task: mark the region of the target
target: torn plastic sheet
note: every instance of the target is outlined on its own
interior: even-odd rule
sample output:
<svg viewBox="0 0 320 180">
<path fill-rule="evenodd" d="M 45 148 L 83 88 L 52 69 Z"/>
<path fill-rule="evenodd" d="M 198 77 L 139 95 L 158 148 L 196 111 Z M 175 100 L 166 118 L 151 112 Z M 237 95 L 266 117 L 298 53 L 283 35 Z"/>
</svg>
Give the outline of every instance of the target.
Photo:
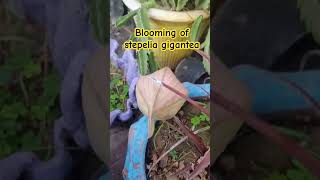
<svg viewBox="0 0 320 180">
<path fill-rule="evenodd" d="M 133 115 L 133 110 L 138 108 L 137 103 L 137 101 L 135 95 L 135 87 L 139 76 L 137 63 L 132 50 L 128 50 L 124 51 L 123 56 L 120 58 L 116 53 L 116 51 L 118 47 L 118 43 L 116 40 L 112 39 L 110 41 L 110 57 L 112 65 L 113 65 L 117 68 L 122 70 L 123 71 L 126 78 L 127 83 L 129 86 L 129 98 L 126 102 L 126 107 L 127 111 L 123 112 L 121 110 L 117 109 L 111 112 L 110 115 L 110 124 L 112 125 L 113 123 L 116 119 L 122 121 L 128 121 Z"/>
</svg>

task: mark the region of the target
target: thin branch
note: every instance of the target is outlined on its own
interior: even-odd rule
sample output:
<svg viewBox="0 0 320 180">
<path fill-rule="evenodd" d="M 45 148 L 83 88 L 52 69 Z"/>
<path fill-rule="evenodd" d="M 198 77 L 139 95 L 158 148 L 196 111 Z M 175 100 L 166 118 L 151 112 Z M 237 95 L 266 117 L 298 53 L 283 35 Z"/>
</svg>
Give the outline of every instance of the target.
<svg viewBox="0 0 320 180">
<path fill-rule="evenodd" d="M 320 105 L 306 90 L 301 87 L 296 83 L 286 78 L 278 76 L 273 75 L 275 74 L 269 73 L 267 74 L 270 74 L 277 79 L 278 79 L 283 82 L 287 84 L 288 86 L 289 87 L 297 91 L 304 99 L 307 103 L 309 103 L 315 114 L 319 117 L 320 117 Z"/>
<path fill-rule="evenodd" d="M 7 35 L 5 36 L 0 36 L 0 42 L 3 41 L 13 41 L 22 42 L 31 41 L 33 40 L 24 37 L 18 36 L 13 36 Z"/>
<path fill-rule="evenodd" d="M 22 75 L 19 75 L 19 83 L 24 97 L 25 101 L 27 107 L 29 107 L 30 104 L 29 97 L 27 90 L 27 89 L 24 82 L 23 77 Z"/>
<path fill-rule="evenodd" d="M 162 159 L 173 150 L 178 146 L 184 142 L 188 139 L 188 136 L 186 136 L 184 137 L 177 142 L 172 146 L 157 159 L 153 164 L 150 169 L 148 173 L 148 177 L 149 175 L 154 168 L 156 164 L 160 162 L 161 158 Z M 194 134 L 196 134 L 209 130 L 210 128 L 211 127 L 207 126 L 206 127 L 199 129 L 195 131 L 194 130 Z"/>
<path fill-rule="evenodd" d="M 173 116 L 174 121 L 178 124 L 180 128 L 184 133 L 184 134 L 188 136 L 191 141 L 196 147 L 199 152 L 203 155 L 207 151 L 207 147 L 205 145 L 202 141 L 200 137 L 196 135 L 190 130 L 175 116 L 174 118 Z"/>
<path fill-rule="evenodd" d="M 316 176 L 320 179 L 320 161 L 316 159 L 302 147 L 300 146 L 294 141 L 287 136 L 282 134 L 278 131 L 274 129 L 271 125 L 257 117 L 257 116 L 251 113 L 244 110 L 239 106 L 231 101 L 227 99 L 213 89 L 212 97 L 211 101 L 221 107 L 242 119 L 245 123 L 270 140 L 274 143 L 281 147 L 286 153 L 299 161 L 307 168 Z"/>
<path fill-rule="evenodd" d="M 200 110 L 204 113 L 209 117 L 210 117 L 210 114 L 208 110 L 203 107 L 199 105 L 199 103 L 193 100 L 189 97 L 183 94 L 174 88 L 170 86 L 163 82 L 161 82 L 164 86 L 165 87 L 173 92 L 187 101 L 195 107 Z"/>
<path fill-rule="evenodd" d="M 199 163 L 195 168 L 195 169 L 190 175 L 188 178 L 188 180 L 194 179 L 197 176 L 206 168 L 210 165 L 210 148 L 204 155 L 204 156 L 199 158 L 200 162 Z"/>
<path fill-rule="evenodd" d="M 157 149 L 156 146 L 156 138 L 161 128 L 163 127 L 164 123 L 162 122 L 160 126 L 157 130 L 154 136 L 153 141 L 154 149 L 156 150 Z"/>
<path fill-rule="evenodd" d="M 320 50 L 316 49 L 317 50 L 313 50 L 309 51 L 303 56 L 299 66 L 299 71 L 303 71 L 305 67 L 305 66 L 307 63 L 310 57 L 315 56 L 316 56 L 320 57 Z"/>
<path fill-rule="evenodd" d="M 210 56 L 208 54 L 201 50 L 194 50 L 205 59 L 210 63 Z"/>
</svg>

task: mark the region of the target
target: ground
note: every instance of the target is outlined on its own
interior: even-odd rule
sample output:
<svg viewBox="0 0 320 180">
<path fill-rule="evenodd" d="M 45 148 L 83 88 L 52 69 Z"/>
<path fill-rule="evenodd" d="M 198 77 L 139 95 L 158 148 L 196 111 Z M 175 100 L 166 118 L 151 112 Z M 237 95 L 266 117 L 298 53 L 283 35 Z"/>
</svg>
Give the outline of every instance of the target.
<svg viewBox="0 0 320 180">
<path fill-rule="evenodd" d="M 154 165 L 149 175 L 149 179 L 170 179 L 177 178 L 184 179 L 189 175 L 197 161 L 201 156 L 201 155 L 192 143 L 188 140 L 182 143 L 169 152 L 169 149 L 177 143 L 182 138 L 186 136 L 180 129 L 178 125 L 171 119 L 164 121 L 158 121 L 153 137 L 148 141 L 147 153 L 146 157 L 147 171 Z M 210 144 L 210 127 L 209 118 L 191 105 L 186 103 L 177 115 L 182 122 L 187 125 L 188 128 L 194 131 L 201 129 L 205 129 L 204 131 L 198 134 L 209 148 Z M 127 89 L 123 75 L 123 73 L 112 66 L 110 67 L 111 81 L 111 92 L 110 94 L 111 98 L 111 109 L 119 108 L 124 110 L 124 102 L 116 104 L 124 99 L 120 97 L 127 97 L 127 91 L 123 91 L 123 89 Z M 118 41 L 121 46 L 123 42 L 130 38 L 130 32 L 133 32 L 131 24 L 131 28 L 128 27 L 120 29 L 112 27 L 111 32 L 111 36 Z M 155 164 L 159 157 L 168 150 L 169 154 L 161 158 L 161 160 Z M 208 179 L 208 172 L 203 172 L 201 179 Z M 117 53 L 122 56 L 123 49 L 119 46 Z M 121 87 L 116 88 L 116 83 L 121 84 Z M 201 101 L 204 105 L 208 103 L 208 101 Z M 179 175 L 175 174 L 179 172 Z"/>
<path fill-rule="evenodd" d="M 4 8 L 3 4 L 0 1 L 0 95 L 0 116 L 1 120 L 0 129 L 0 159 L 8 155 L 17 151 L 34 151 L 44 159 L 50 158 L 53 152 L 53 148 L 51 145 L 51 137 L 53 126 L 53 121 L 60 116 L 58 97 L 60 82 L 60 78 L 52 65 L 43 28 L 31 24 L 17 17 Z"/>
<path fill-rule="evenodd" d="M 155 165 L 150 173 L 149 179 L 186 179 L 193 169 L 201 155 L 192 143 L 188 140 L 187 140 L 174 148 Z M 160 121 L 151 140 L 149 140 L 148 147 L 148 156 L 149 162 L 147 166 L 149 168 L 154 165 L 154 164 L 161 155 L 166 152 L 171 148 L 181 139 L 186 136 L 180 129 L 178 125 L 171 119 L 166 121 Z M 200 111 L 189 104 L 187 104 L 178 112 L 178 118 L 191 129 L 193 125 L 191 120 L 192 118 L 197 119 L 203 115 Z M 199 123 L 194 130 L 203 129 L 206 130 L 198 134 L 206 145 L 209 147 L 210 145 L 210 127 L 209 118 Z M 208 173 L 204 171 L 201 175 L 201 179 L 208 179 Z"/>
</svg>

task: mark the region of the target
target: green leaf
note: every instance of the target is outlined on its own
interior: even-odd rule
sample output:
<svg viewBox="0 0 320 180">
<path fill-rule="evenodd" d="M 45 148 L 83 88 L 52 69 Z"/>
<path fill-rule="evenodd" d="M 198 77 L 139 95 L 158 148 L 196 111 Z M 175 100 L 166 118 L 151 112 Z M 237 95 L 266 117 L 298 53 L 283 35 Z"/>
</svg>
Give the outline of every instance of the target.
<svg viewBox="0 0 320 180">
<path fill-rule="evenodd" d="M 109 34 L 107 33 L 108 25 L 109 18 L 108 17 L 107 11 L 109 2 L 105 0 L 93 0 L 89 1 L 89 6 L 90 22 L 93 27 L 94 32 L 96 37 L 98 41 L 104 45 L 106 45 L 108 42 L 108 36 Z"/>
<path fill-rule="evenodd" d="M 24 133 L 21 139 L 21 143 L 22 147 L 23 150 L 27 150 L 29 151 L 41 146 L 41 137 L 40 137 L 36 135 L 31 131 L 27 131 L 29 132 Z"/>
<path fill-rule="evenodd" d="M 201 121 L 199 117 L 193 117 L 192 119 L 191 117 L 191 122 L 194 127 L 198 126 L 199 125 Z"/>
<path fill-rule="evenodd" d="M 302 176 L 303 175 L 304 178 L 302 179 L 309 180 L 316 180 L 316 178 L 312 175 L 310 171 L 303 166 L 299 161 L 295 160 L 293 160 L 292 163 L 296 168 L 298 172 L 291 171 L 290 173 L 289 172 L 287 173 L 291 175 L 290 176 L 296 176 L 294 175 L 299 172 Z M 288 176 L 289 178 L 289 176 L 288 174 Z"/>
<path fill-rule="evenodd" d="M 58 74 L 59 73 L 54 72 L 49 74 L 48 75 L 44 80 L 43 85 L 44 90 L 42 95 L 50 99 L 48 99 L 48 101 L 53 100 L 58 96 L 60 89 L 60 78 Z"/>
<path fill-rule="evenodd" d="M 293 169 L 291 169 L 287 171 L 287 176 L 289 179 L 290 180 L 303 180 L 301 179 L 306 180 L 308 179 L 305 179 L 305 175 L 301 171 Z"/>
<path fill-rule="evenodd" d="M 149 51 L 148 55 L 148 59 L 150 71 L 150 73 L 152 73 L 158 70 L 159 68 L 159 66 L 155 60 L 154 53 L 151 51 Z"/>
<path fill-rule="evenodd" d="M 142 3 L 142 6 L 146 8 L 147 9 L 157 7 L 157 4 L 155 0 L 149 0 L 146 2 Z"/>
<path fill-rule="evenodd" d="M 135 11 L 131 11 L 127 14 L 118 18 L 116 22 L 116 27 L 120 28 L 122 27 L 137 14 L 138 10 L 133 10 Z"/>
<path fill-rule="evenodd" d="M 4 66 L 0 67 L 0 86 L 7 86 L 9 83 L 10 85 L 10 83 L 12 79 L 13 73 L 12 69 L 11 69 L 7 66 Z"/>
<path fill-rule="evenodd" d="M 178 159 L 178 155 L 176 150 L 172 150 L 171 152 L 170 150 L 170 154 L 171 156 L 173 161 L 176 161 Z"/>
<path fill-rule="evenodd" d="M 131 34 L 129 40 L 129 41 L 132 40 L 130 41 L 135 41 L 136 40 L 136 36 L 135 38 L 134 34 Z"/>
<path fill-rule="evenodd" d="M 2 119 L 1 121 L 0 128 L 1 126 L 0 131 L 1 133 L 0 138 L 5 138 L 9 136 L 17 134 L 16 133 L 17 121 L 13 119 Z"/>
<path fill-rule="evenodd" d="M 13 71 L 16 70 L 21 70 L 31 62 L 32 62 L 32 53 L 30 49 L 26 48 L 19 48 L 14 51 L 12 56 L 10 57 L 9 58 L 8 65 Z"/>
<path fill-rule="evenodd" d="M 148 52 L 150 51 L 144 50 L 139 50 L 141 51 L 137 51 L 138 60 L 138 65 L 139 71 L 141 75 L 145 75 L 149 73 L 150 72 L 149 67 L 149 61 Z M 147 11 L 148 10 L 144 7 L 143 7 L 141 8 L 140 8 L 137 14 L 137 19 L 136 24 L 138 29 L 139 28 L 150 29 L 150 25 L 148 16 Z M 141 38 L 141 42 L 146 41 L 149 39 L 147 38 Z"/>
<path fill-rule="evenodd" d="M 176 4 L 175 0 L 169 0 L 169 3 L 172 9 L 176 9 Z"/>
<path fill-rule="evenodd" d="M 210 45 L 210 28 L 209 26 L 208 30 L 205 40 L 201 45 L 201 49 L 206 48 L 204 47 L 209 47 Z"/>
<path fill-rule="evenodd" d="M 208 54 L 209 56 L 210 52 L 210 29 L 209 27 L 205 40 L 202 44 L 202 47 L 200 48 L 204 48 L 204 52 Z M 203 59 L 203 64 L 206 71 L 206 72 L 210 74 L 210 63 L 208 59 L 204 58 Z"/>
<path fill-rule="evenodd" d="M 203 58 L 203 65 L 207 73 L 210 74 L 210 63 L 207 59 Z"/>
<path fill-rule="evenodd" d="M 2 105 L 4 105 L 7 100 L 12 100 L 13 99 L 11 93 L 9 91 L 2 89 L 0 89 L 0 95 L 1 93 L 0 100 L 0 107 L 2 110 Z"/>
<path fill-rule="evenodd" d="M 148 62 L 148 52 L 145 50 L 139 50 L 141 51 L 137 51 L 137 56 L 138 56 L 137 60 L 139 71 L 141 75 L 147 75 L 149 73 Z"/>
<path fill-rule="evenodd" d="M 139 28 L 150 29 L 149 17 L 147 12 L 147 8 L 142 6 L 138 11 L 137 16 L 137 27 Z"/>
<path fill-rule="evenodd" d="M 210 0 L 196 0 L 195 3 L 196 8 L 198 9 L 202 9 L 206 10 L 209 9 L 210 5 Z"/>
<path fill-rule="evenodd" d="M 288 178 L 284 175 L 277 172 L 270 175 L 270 176 L 264 179 L 265 180 L 288 180 Z"/>
<path fill-rule="evenodd" d="M 183 9 L 186 5 L 188 1 L 189 0 L 177 0 L 177 4 L 176 11 L 179 11 Z"/>
<path fill-rule="evenodd" d="M 191 120 L 191 121 L 193 128 L 197 127 L 201 122 L 205 122 L 205 121 L 209 122 L 209 118 L 208 116 L 204 114 L 200 114 L 200 115 L 192 117 Z"/>
<path fill-rule="evenodd" d="M 273 125 L 274 128 L 280 131 L 280 132 L 285 134 L 291 137 L 293 137 L 301 141 L 309 141 L 310 139 L 310 137 L 305 134 L 304 133 L 297 130 L 292 129 L 284 127 Z"/>
<path fill-rule="evenodd" d="M 18 102 L 11 104 L 7 104 L 3 106 L 2 110 L 0 112 L 0 117 L 7 119 L 9 119 L 16 120 L 19 116 L 19 115 L 23 116 L 26 115 L 27 111 L 27 110 L 24 104 L 20 102 Z"/>
<path fill-rule="evenodd" d="M 0 158 L 3 158 L 8 155 L 12 152 L 12 150 L 11 146 L 5 143 L 2 143 L 1 141 L 0 146 Z"/>
<path fill-rule="evenodd" d="M 27 78 L 31 78 L 35 76 L 40 74 L 41 72 L 41 68 L 39 64 L 36 64 L 32 62 L 29 63 L 23 68 L 22 75 Z"/>
<path fill-rule="evenodd" d="M 43 106 L 38 105 L 34 105 L 33 107 L 32 105 L 30 112 L 31 112 L 31 116 L 33 119 L 40 120 L 44 120 L 46 117 L 46 113 L 48 112 L 48 108 L 47 108 Z"/>
<path fill-rule="evenodd" d="M 190 40 L 194 42 L 198 40 L 199 36 L 198 38 L 199 34 L 200 26 L 203 18 L 202 16 L 198 16 L 192 25 L 191 30 Z"/>
<path fill-rule="evenodd" d="M 320 43 L 320 1 L 318 0 L 298 0 L 298 6 L 300 10 L 300 17 L 302 21 L 304 21 L 306 28 L 307 31 L 311 33 L 312 33 L 314 39 L 319 45 Z"/>
<path fill-rule="evenodd" d="M 165 7 L 169 7 L 169 3 L 168 0 L 161 0 L 162 6 Z"/>
</svg>

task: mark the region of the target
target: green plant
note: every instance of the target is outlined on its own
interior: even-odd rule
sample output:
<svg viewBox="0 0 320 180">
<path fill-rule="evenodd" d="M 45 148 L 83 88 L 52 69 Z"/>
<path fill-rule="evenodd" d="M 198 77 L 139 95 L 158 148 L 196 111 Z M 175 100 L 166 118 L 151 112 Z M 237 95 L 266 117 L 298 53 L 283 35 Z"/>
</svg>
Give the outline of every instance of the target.
<svg viewBox="0 0 320 180">
<path fill-rule="evenodd" d="M 200 9 L 204 10 L 208 10 L 210 6 L 210 0 L 156 0 L 157 8 L 158 8 L 175 11 L 182 11 L 194 9 L 200 10 Z M 146 0 L 140 0 L 141 3 L 146 2 Z M 151 1 L 155 1 L 153 0 L 148 0 Z"/>
<path fill-rule="evenodd" d="M 176 150 L 172 150 L 171 152 L 170 150 L 170 155 L 173 161 L 174 161 L 178 160 L 179 156 L 178 158 L 178 154 Z"/>
<path fill-rule="evenodd" d="M 150 23 L 148 18 L 147 9 L 153 7 L 156 5 L 154 1 L 150 0 L 149 0 L 145 2 L 142 2 L 142 7 L 136 10 L 130 12 L 126 15 L 121 17 L 116 21 L 116 25 L 118 28 L 122 27 L 131 19 L 135 16 L 138 18 L 136 18 L 136 22 L 137 28 L 151 29 L 150 28 Z M 139 50 L 141 51 L 137 51 L 137 61 L 139 72 L 142 75 L 146 75 L 155 71 L 158 70 L 158 66 L 154 58 L 153 52 L 149 50 Z M 140 39 L 143 42 L 145 42 L 149 40 L 149 39 L 145 37 Z M 135 37 L 131 36 L 133 37 L 129 39 L 133 39 Z"/>
<path fill-rule="evenodd" d="M 140 74 L 145 75 L 156 71 L 157 69 L 158 71 L 158 66 L 156 62 L 155 61 L 153 52 L 149 50 L 139 50 L 141 51 L 137 51 L 138 59 L 138 63 Z M 147 13 L 147 8 L 143 6 L 139 10 L 137 16 L 137 20 L 136 22 L 137 28 L 150 29 L 150 24 Z M 142 40 L 140 41 L 145 42 L 149 40 L 149 39 L 145 37 L 140 39 Z"/>
<path fill-rule="evenodd" d="M 136 17 L 136 24 L 137 28 L 150 29 L 150 24 L 147 12 L 148 9 L 153 7 L 160 8 L 164 8 L 164 9 L 168 8 L 172 10 L 178 11 L 190 9 L 201 9 L 208 10 L 210 6 L 210 0 L 197 0 L 193 1 L 183 0 L 163 0 L 159 1 L 151 0 L 139 0 L 142 5 L 139 9 L 132 11 L 125 15 L 119 18 L 116 22 L 116 26 L 119 28 L 124 26 L 128 21 L 134 17 Z M 152 73 L 159 69 L 159 68 L 154 58 L 153 52 L 149 50 L 141 50 L 137 52 L 137 60 L 140 74 L 145 75 Z M 199 16 L 195 21 L 192 26 L 190 41 L 195 41 L 199 39 L 199 30 L 201 22 L 203 17 Z M 209 41 L 210 37 L 207 35 L 207 40 L 205 46 L 205 51 L 208 52 L 209 50 Z M 150 39 L 146 38 L 141 38 L 141 41 L 144 42 L 148 41 Z M 208 69 L 208 64 L 204 64 L 207 71 Z M 132 40 L 134 37 L 129 38 Z"/>
<path fill-rule="evenodd" d="M 202 48 L 204 49 L 204 53 L 206 53 L 209 58 L 210 54 L 210 29 L 209 27 L 205 40 L 202 44 Z M 204 57 L 203 58 L 203 64 L 206 71 L 210 74 L 210 58 L 208 59 Z"/>
<path fill-rule="evenodd" d="M 92 26 L 95 36 L 100 43 L 104 45 L 106 45 L 107 44 L 109 40 L 107 31 L 108 29 L 108 24 L 109 18 L 107 13 L 107 9 L 109 9 L 109 1 L 103 0 L 90 0 L 89 3 L 89 10 L 90 22 Z"/>
<path fill-rule="evenodd" d="M 300 10 L 300 17 L 302 21 L 304 21 L 306 29 L 308 32 L 312 33 L 314 39 L 319 45 L 320 43 L 320 28 L 319 24 L 320 18 L 320 1 L 318 0 L 298 0 L 298 6 Z"/>
<path fill-rule="evenodd" d="M 203 49 L 203 54 L 201 54 L 203 57 L 203 64 L 206 71 L 210 74 L 210 60 L 209 56 L 210 46 L 210 28 L 209 28 L 205 39 L 203 43 L 201 45 L 201 49 Z M 199 16 L 194 22 L 192 26 L 191 31 L 190 40 L 193 41 L 198 41 L 199 39 L 199 35 L 200 27 L 202 20 L 202 16 Z"/>
<path fill-rule="evenodd" d="M 116 109 L 125 110 L 125 106 L 126 102 L 125 102 L 128 97 L 129 86 L 126 83 L 121 74 L 114 74 L 111 79 L 112 79 L 110 83 L 110 105 L 110 111 L 112 111 Z"/>
<path fill-rule="evenodd" d="M 47 146 L 48 136 L 48 132 L 47 128 L 51 127 L 52 121 L 59 116 L 59 110 L 56 102 L 58 95 L 60 82 L 57 73 L 51 70 L 46 74 L 37 59 L 33 57 L 32 52 L 29 45 L 25 44 L 14 48 L 5 59 L 5 61 L 0 64 L 0 117 L 1 121 L 0 126 L 0 159 L 18 150 L 35 150 L 40 147 Z"/>
<path fill-rule="evenodd" d="M 191 119 L 192 129 L 196 128 L 199 124 L 200 125 L 201 122 L 209 122 L 209 118 L 208 116 L 204 114 L 200 114 L 200 115 L 192 117 Z"/>
<path fill-rule="evenodd" d="M 304 167 L 297 161 L 295 160 L 292 161 L 293 167 L 292 169 L 288 169 L 284 174 L 277 172 L 272 173 L 271 175 L 264 179 L 267 180 L 316 180 L 316 178 Z"/>
</svg>

